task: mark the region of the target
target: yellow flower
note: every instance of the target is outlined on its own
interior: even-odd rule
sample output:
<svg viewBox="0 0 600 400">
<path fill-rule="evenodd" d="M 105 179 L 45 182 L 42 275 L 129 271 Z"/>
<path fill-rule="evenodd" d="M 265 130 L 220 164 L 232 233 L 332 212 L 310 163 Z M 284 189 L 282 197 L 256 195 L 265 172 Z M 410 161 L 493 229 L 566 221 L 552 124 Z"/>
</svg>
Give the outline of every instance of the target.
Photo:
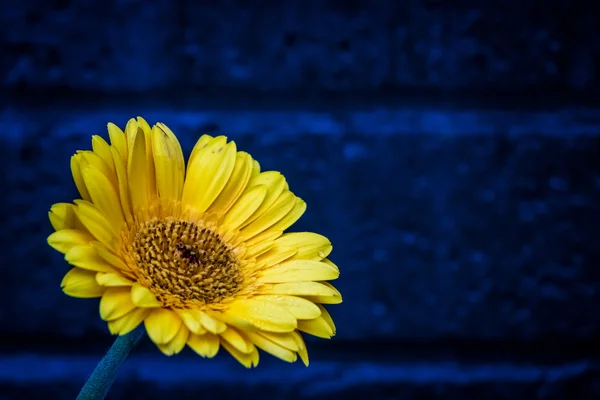
<svg viewBox="0 0 600 400">
<path fill-rule="evenodd" d="M 72 174 L 81 198 L 71 203 L 59 203 L 52 206 L 49 217 L 55 232 L 48 237 L 48 244 L 61 253 L 73 267 L 65 276 L 61 285 L 67 295 L 82 298 L 100 298 L 99 312 L 112 334 L 125 335 L 143 322 L 150 338 L 165 355 L 177 354 L 187 345 L 202 357 L 214 357 L 221 346 L 246 367 L 256 366 L 259 359 L 258 348 L 288 362 L 295 362 L 298 356 L 308 365 L 307 351 L 301 332 L 329 339 L 336 333 L 334 323 L 323 305 L 342 303 L 341 295 L 328 281 L 339 277 L 339 268 L 326 258 L 333 249 L 328 239 L 311 232 L 283 233 L 305 212 L 306 204 L 291 192 L 285 179 L 278 171 L 261 172 L 259 163 L 222 136 L 203 135 L 195 145 L 186 168 L 181 146 L 172 131 L 161 122 L 152 127 L 142 118 L 130 119 L 124 132 L 113 124 L 108 124 L 110 144 L 97 135 L 92 138 L 92 151 L 78 151 L 71 159 Z"/>
</svg>

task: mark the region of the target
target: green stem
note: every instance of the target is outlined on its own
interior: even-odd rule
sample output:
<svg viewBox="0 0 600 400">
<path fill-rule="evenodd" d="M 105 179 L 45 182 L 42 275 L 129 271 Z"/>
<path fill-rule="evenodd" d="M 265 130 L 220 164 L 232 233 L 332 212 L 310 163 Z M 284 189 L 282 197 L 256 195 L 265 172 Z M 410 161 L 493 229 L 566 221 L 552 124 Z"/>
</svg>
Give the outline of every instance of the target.
<svg viewBox="0 0 600 400">
<path fill-rule="evenodd" d="M 77 400 L 103 400 L 107 394 L 116 377 L 119 367 L 124 363 L 130 352 L 139 342 L 145 331 L 144 325 L 140 324 L 136 329 L 126 335 L 118 337 L 106 354 L 96 367 L 92 374 L 83 387 L 78 395 Z"/>
</svg>

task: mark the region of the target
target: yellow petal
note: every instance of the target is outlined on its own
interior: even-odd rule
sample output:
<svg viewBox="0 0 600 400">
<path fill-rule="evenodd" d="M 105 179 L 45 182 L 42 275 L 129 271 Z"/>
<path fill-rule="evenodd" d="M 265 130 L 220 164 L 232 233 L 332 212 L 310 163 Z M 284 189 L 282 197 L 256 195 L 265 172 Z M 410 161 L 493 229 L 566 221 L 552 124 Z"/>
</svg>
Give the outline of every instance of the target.
<svg viewBox="0 0 600 400">
<path fill-rule="evenodd" d="M 101 273 L 101 272 L 96 275 L 96 280 L 99 285 L 107 287 L 128 287 L 132 286 L 134 282 L 128 279 L 119 273 Z M 128 296 L 131 298 L 130 292 L 128 292 Z"/>
<path fill-rule="evenodd" d="M 207 144 L 208 145 L 198 153 L 193 162 L 189 167 L 188 174 L 184 186 L 182 200 L 183 204 L 190 205 L 199 212 L 205 212 L 221 192 L 225 186 L 233 170 L 235 164 L 236 150 L 236 146 L 233 141 L 226 144 L 226 137 L 217 137 Z"/>
<path fill-rule="evenodd" d="M 267 194 L 267 188 L 263 185 L 257 185 L 245 191 L 239 199 L 227 213 L 223 221 L 223 225 L 232 230 L 236 229 L 244 223 L 260 206 L 264 200 Z"/>
<path fill-rule="evenodd" d="M 117 319 L 132 311 L 136 307 L 131 301 L 130 288 L 108 288 L 102 296 L 99 307 L 101 318 L 106 321 Z"/>
<path fill-rule="evenodd" d="M 91 245 L 77 245 L 70 249 L 65 255 L 65 260 L 72 265 L 87 270 L 101 272 L 116 272 L 114 268 L 98 255 Z"/>
<path fill-rule="evenodd" d="M 257 257 L 257 261 L 267 267 L 273 266 L 291 258 L 297 253 L 297 249 L 293 247 L 272 246 L 268 251 L 264 253 Z"/>
<path fill-rule="evenodd" d="M 328 311 L 327 312 L 326 308 L 319 304 L 320 305 L 318 305 L 321 311 L 321 317 L 324 319 L 331 329 L 334 335 L 335 335 L 336 331 L 336 327 L 332 318 Z"/>
<path fill-rule="evenodd" d="M 182 320 L 185 325 L 192 333 L 197 334 L 202 334 L 206 333 L 206 329 L 202 325 L 200 321 L 201 316 L 202 312 L 196 309 L 178 309 L 174 311 L 176 311 Z"/>
<path fill-rule="evenodd" d="M 64 229 L 74 229 L 83 230 L 84 228 L 80 221 L 76 217 L 74 209 L 75 205 L 68 203 L 57 203 L 52 205 L 50 209 L 49 216 L 50 221 L 53 227 L 56 231 Z"/>
<path fill-rule="evenodd" d="M 291 363 L 297 361 L 297 354 L 273 342 L 257 333 L 251 332 L 247 333 L 249 339 L 253 341 L 255 345 L 264 351 L 278 358 Z"/>
<path fill-rule="evenodd" d="M 221 333 L 220 337 L 227 342 L 237 350 L 242 353 L 248 354 L 252 352 L 254 347 L 250 341 L 248 340 L 232 327 L 228 327 L 225 331 Z"/>
<path fill-rule="evenodd" d="M 132 208 L 130 196 L 128 188 L 126 163 L 127 161 L 123 161 L 123 157 L 115 147 L 111 147 L 111 153 L 115 167 L 118 190 L 119 197 L 124 216 L 126 221 L 131 224 L 133 219 L 132 212 Z"/>
<path fill-rule="evenodd" d="M 339 278 L 339 270 L 335 266 L 333 267 L 325 263 L 319 261 L 301 260 L 289 260 L 261 271 L 259 276 L 258 281 L 262 283 L 306 282 L 311 281 L 318 281 L 333 280 Z"/>
<path fill-rule="evenodd" d="M 132 301 L 137 307 L 146 308 L 150 308 L 161 307 L 162 305 L 157 299 L 151 291 L 147 288 L 136 282 L 132 286 L 131 293 L 131 297 Z"/>
<path fill-rule="evenodd" d="M 48 244 L 56 250 L 62 253 L 66 253 L 72 248 L 79 245 L 83 245 L 88 243 L 94 239 L 87 233 L 79 230 L 69 229 L 65 229 L 53 233 L 49 236 L 47 240 Z"/>
<path fill-rule="evenodd" d="M 142 129 L 144 133 L 145 144 L 146 162 L 146 169 L 148 176 L 148 187 L 151 195 L 154 196 L 157 194 L 157 191 L 155 175 L 155 166 L 154 162 L 152 144 L 151 129 L 147 122 L 141 117 L 138 117 L 137 120 L 138 124 Z"/>
<path fill-rule="evenodd" d="M 213 136 L 207 134 L 203 134 L 198 140 L 193 148 L 189 158 L 186 173 L 187 176 L 189 173 L 189 169 L 196 157 L 202 149 L 204 149 L 213 138 L 214 140 Z"/>
<path fill-rule="evenodd" d="M 305 202 L 300 198 L 296 196 L 294 207 L 279 221 L 269 228 L 269 230 L 284 231 L 293 225 L 305 212 L 307 207 Z"/>
<path fill-rule="evenodd" d="M 210 332 L 214 334 L 219 334 L 225 331 L 227 327 L 223 322 L 204 312 L 200 312 L 199 316 L 200 318 L 200 322 L 205 329 Z"/>
<path fill-rule="evenodd" d="M 293 336 L 299 348 L 298 353 L 298 354 L 306 367 L 310 366 L 309 365 L 309 359 L 307 349 L 303 339 L 301 335 L 298 331 L 295 331 L 291 333 Z"/>
<path fill-rule="evenodd" d="M 96 169 L 90 167 L 82 169 L 82 175 L 87 187 L 93 203 L 103 214 L 107 216 L 112 224 L 118 229 L 125 223 L 119 196 L 114 187 L 106 176 Z"/>
<path fill-rule="evenodd" d="M 181 147 L 177 139 L 170 130 L 163 129 L 164 124 L 157 124 L 152 130 L 152 151 L 154 159 L 156 178 L 157 191 L 160 198 L 174 200 L 179 200 L 183 189 L 185 164 Z"/>
<path fill-rule="evenodd" d="M 287 183 L 286 182 L 284 177 L 280 172 L 272 171 L 268 171 L 259 174 L 251 179 L 248 185 L 249 188 L 259 185 L 264 185 L 267 189 L 267 193 L 263 201 L 260 206 L 250 218 L 246 221 L 244 225 L 247 225 L 260 216 L 272 206 L 284 190 Z"/>
<path fill-rule="evenodd" d="M 82 158 L 82 154 L 76 154 L 71 157 L 70 164 L 73 178 L 76 186 L 80 194 L 82 199 L 89 201 L 91 200 L 89 193 L 87 189 L 81 173 L 81 169 L 80 164 Z"/>
<path fill-rule="evenodd" d="M 285 233 L 275 241 L 275 245 L 286 247 L 293 247 L 298 250 L 297 254 L 292 258 L 299 259 L 319 261 L 328 256 L 332 250 L 331 242 L 324 236 L 310 232 L 294 232 L 290 233 Z"/>
<path fill-rule="evenodd" d="M 91 203 L 84 201 L 76 200 L 76 206 L 74 209 L 77 218 L 94 237 L 114 252 L 118 252 L 118 241 L 117 237 L 118 233 L 101 212 Z"/>
<path fill-rule="evenodd" d="M 259 175 L 261 171 L 260 163 L 257 160 L 253 159 L 252 169 L 251 178 L 253 178 Z"/>
<path fill-rule="evenodd" d="M 112 155 L 111 148 L 109 144 L 101 137 L 97 135 L 92 135 L 92 146 L 93 152 L 99 156 L 110 169 L 114 174 L 115 170 Z"/>
<path fill-rule="evenodd" d="M 66 294 L 73 297 L 84 298 L 96 298 L 102 296 L 105 290 L 105 288 L 98 285 L 95 279 L 96 272 L 90 271 L 75 267 L 68 272 L 64 277 L 61 283 L 62 290 Z"/>
<path fill-rule="evenodd" d="M 322 283 L 316 282 L 291 282 L 287 283 L 279 283 L 268 285 L 262 290 L 263 294 L 276 294 L 285 295 L 308 296 L 335 296 L 336 292 Z"/>
<path fill-rule="evenodd" d="M 230 316 L 248 323 L 259 329 L 274 332 L 288 332 L 295 329 L 297 322 L 295 317 L 286 309 L 271 302 L 252 299 L 246 299 L 233 302 L 225 312 L 225 315 Z"/>
<path fill-rule="evenodd" d="M 108 131 L 111 144 L 114 149 L 118 151 L 118 155 L 119 154 L 124 165 L 128 164 L 127 163 L 127 157 L 128 153 L 126 137 L 124 133 L 119 127 L 112 123 L 108 123 L 107 126 Z"/>
<path fill-rule="evenodd" d="M 212 358 L 218 353 L 220 342 L 218 336 L 208 333 L 201 335 L 191 334 L 188 339 L 187 343 L 189 347 L 202 357 Z"/>
<path fill-rule="evenodd" d="M 294 207 L 295 201 L 295 197 L 292 192 L 287 191 L 282 193 L 274 204 L 260 216 L 241 230 L 240 237 L 245 240 L 249 239 L 266 230 L 282 219 Z"/>
<path fill-rule="evenodd" d="M 273 243 L 275 239 L 277 239 L 283 232 L 279 231 L 269 230 L 267 231 L 260 233 L 262 234 L 257 235 L 250 239 L 245 242 L 246 246 L 252 247 L 260 243 L 265 242 Z"/>
<path fill-rule="evenodd" d="M 292 335 L 296 332 L 282 333 L 264 332 L 260 332 L 256 333 L 262 336 L 276 344 L 291 351 L 298 352 L 300 348 L 294 336 Z"/>
<path fill-rule="evenodd" d="M 239 351 L 229 343 L 222 339 L 221 344 L 225 350 L 229 352 L 237 361 L 247 368 L 251 368 L 257 366 L 259 361 L 259 354 L 255 346 L 252 343 L 252 351 L 246 354 Z"/>
<path fill-rule="evenodd" d="M 149 314 L 151 310 L 142 308 L 135 308 L 134 310 L 123 316 L 119 318 L 114 320 L 108 321 L 108 327 L 111 334 L 125 335 L 133 330 L 142 323 Z"/>
<path fill-rule="evenodd" d="M 328 339 L 335 335 L 335 331 L 331 327 L 327 321 L 322 316 L 312 320 L 304 320 L 298 321 L 298 330 L 312 335 L 323 338 Z"/>
<path fill-rule="evenodd" d="M 128 156 L 127 173 L 130 197 L 132 202 L 132 207 L 134 211 L 147 208 L 151 194 L 150 189 L 150 173 L 148 170 L 148 164 L 146 158 L 146 142 L 143 130 L 142 130 L 133 119 L 128 122 L 126 129 L 129 152 Z"/>
<path fill-rule="evenodd" d="M 108 249 L 106 246 L 99 242 L 94 241 L 90 243 L 90 244 L 94 249 L 98 255 L 113 267 L 122 271 L 130 271 L 130 269 L 121 258 Z"/>
<path fill-rule="evenodd" d="M 338 304 L 342 303 L 342 295 L 333 285 L 328 282 L 320 282 L 325 286 L 326 286 L 331 290 L 331 294 L 326 296 L 325 295 L 317 296 L 305 296 L 305 298 L 316 303 L 327 304 Z M 328 262 L 330 261 L 324 258 L 323 262 Z"/>
<path fill-rule="evenodd" d="M 321 312 L 318 306 L 312 302 L 303 298 L 293 296 L 281 295 L 261 295 L 256 297 L 257 300 L 271 302 L 286 309 L 297 319 L 313 319 L 320 316 Z"/>
<path fill-rule="evenodd" d="M 113 187 L 116 187 L 116 178 L 115 171 L 109 167 L 105 161 L 97 154 L 92 151 L 80 151 L 77 153 L 81 156 L 80 165 L 80 169 L 82 172 L 82 176 L 86 185 L 86 187 L 91 196 L 93 201 L 93 196 L 91 192 L 90 186 L 88 182 L 85 182 L 85 178 L 83 175 L 83 171 L 88 168 L 92 168 L 98 170 L 101 174 L 105 176 Z"/>
<path fill-rule="evenodd" d="M 152 310 L 152 311 L 144 321 L 147 332 L 152 341 L 157 344 L 166 344 L 174 338 L 182 325 L 182 320 L 175 312 L 167 309 L 157 308 Z"/>
<path fill-rule="evenodd" d="M 166 344 L 157 344 L 157 346 L 165 355 L 169 356 L 177 354 L 181 352 L 185 346 L 187 342 L 190 333 L 186 326 L 182 324 L 179 330 L 173 339 Z"/>
<path fill-rule="evenodd" d="M 240 197 L 246 188 L 250 179 L 252 168 L 252 158 L 248 153 L 242 152 L 237 152 L 236 157 L 235 164 L 229 180 L 219 195 L 209 208 L 207 211 L 210 213 L 226 213 Z"/>
</svg>

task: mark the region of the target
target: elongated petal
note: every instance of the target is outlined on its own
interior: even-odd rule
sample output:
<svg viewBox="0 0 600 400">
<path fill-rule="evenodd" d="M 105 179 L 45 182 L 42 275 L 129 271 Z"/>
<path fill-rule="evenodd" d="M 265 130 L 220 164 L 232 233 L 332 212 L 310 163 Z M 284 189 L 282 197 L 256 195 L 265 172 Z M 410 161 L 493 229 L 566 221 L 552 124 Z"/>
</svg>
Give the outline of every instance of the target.
<svg viewBox="0 0 600 400">
<path fill-rule="evenodd" d="M 284 262 L 261 271 L 258 281 L 264 283 L 302 282 L 333 280 L 339 278 L 339 272 L 338 268 L 319 261 L 299 260 L 292 260 Z"/>
<path fill-rule="evenodd" d="M 68 272 L 64 277 L 61 283 L 62 288 L 64 293 L 72 297 L 83 298 L 96 298 L 102 296 L 102 295 L 106 289 L 98 284 L 95 279 L 96 272 L 90 271 L 75 267 Z"/>
<path fill-rule="evenodd" d="M 158 195 L 164 199 L 179 200 L 183 189 L 185 165 L 180 144 L 170 130 L 164 130 L 162 124 L 155 126 L 152 130 L 152 151 L 154 159 Z"/>
<path fill-rule="evenodd" d="M 118 151 L 118 153 L 121 157 L 123 164 L 126 165 L 127 163 L 128 150 L 127 145 L 127 140 L 125 135 L 123 131 L 119 127 L 112 123 L 108 123 L 107 126 L 108 131 L 111 144 L 114 149 Z"/>
<path fill-rule="evenodd" d="M 271 249 L 257 257 L 257 261 L 263 264 L 268 267 L 278 264 L 287 260 L 293 257 L 297 253 L 297 249 L 293 247 L 273 246 L 272 245 Z"/>
<path fill-rule="evenodd" d="M 182 200 L 184 204 L 191 206 L 199 212 L 203 212 L 207 210 L 224 188 L 233 170 L 235 164 L 236 150 L 234 141 L 224 145 L 225 137 L 217 137 L 210 142 L 206 147 L 200 151 L 193 161 L 189 168 L 189 172 L 184 185 Z"/>
<path fill-rule="evenodd" d="M 271 302 L 286 309 L 297 319 L 313 319 L 320 316 L 321 312 L 318 306 L 312 302 L 306 299 L 294 296 L 280 295 L 261 295 L 256 297 L 257 300 Z"/>
<path fill-rule="evenodd" d="M 101 318 L 106 321 L 117 319 L 132 311 L 136 307 L 131 301 L 130 288 L 108 288 L 104 293 L 100 302 L 100 306 L 99 306 Z"/>
<path fill-rule="evenodd" d="M 233 302 L 224 314 L 246 322 L 262 330 L 274 332 L 288 332 L 294 330 L 297 325 L 296 318 L 285 308 L 271 302 L 252 299 L 246 299 Z"/>
<path fill-rule="evenodd" d="M 297 332 L 281 333 L 265 332 L 261 332 L 256 334 L 258 334 L 264 337 L 274 343 L 278 345 L 291 351 L 298 352 L 300 348 L 296 339 L 293 334 Z"/>
<path fill-rule="evenodd" d="M 189 347 L 202 357 L 208 358 L 212 358 L 218 353 L 220 345 L 219 337 L 216 335 L 208 332 L 202 335 L 191 334 L 188 339 L 187 343 Z"/>
<path fill-rule="evenodd" d="M 223 225 L 233 230 L 236 229 L 244 223 L 260 206 L 264 200 L 267 194 L 267 187 L 262 185 L 258 185 L 249 189 L 242 195 L 238 201 L 227 213 L 223 221 Z"/>
<path fill-rule="evenodd" d="M 128 279 L 119 273 L 103 273 L 101 272 L 96 275 L 96 280 L 99 285 L 107 287 L 131 287 L 134 282 Z M 131 294 L 129 290 L 128 295 L 131 298 Z"/>
<path fill-rule="evenodd" d="M 293 232 L 289 233 L 285 233 L 275 241 L 276 245 L 287 247 L 293 247 L 298 250 L 297 254 L 292 258 L 299 259 L 319 261 L 328 256 L 332 250 L 331 242 L 324 236 L 310 232 Z"/>
<path fill-rule="evenodd" d="M 248 332 L 247 334 L 249 338 L 253 341 L 255 345 L 264 351 L 280 359 L 291 363 L 297 361 L 297 354 L 273 342 L 261 335 L 257 333 L 252 332 Z"/>
<path fill-rule="evenodd" d="M 242 152 L 238 152 L 236 156 L 235 164 L 229 180 L 217 198 L 209 208 L 207 212 L 222 213 L 227 212 L 238 200 L 246 188 L 250 179 L 252 168 L 252 158 L 248 153 Z"/>
<path fill-rule="evenodd" d="M 103 244 L 93 240 L 90 244 L 99 256 L 109 264 L 113 267 L 122 271 L 128 272 L 130 269 L 121 258 L 111 251 Z"/>
<path fill-rule="evenodd" d="M 259 185 L 264 185 L 267 189 L 267 193 L 263 201 L 260 206 L 250 218 L 246 221 L 244 225 L 248 225 L 249 224 L 269 209 L 279 197 L 285 189 L 287 183 L 284 177 L 281 173 L 274 171 L 268 171 L 259 174 L 255 177 L 252 177 L 248 185 L 249 188 Z"/>
<path fill-rule="evenodd" d="M 186 344 L 188 340 L 189 336 L 189 331 L 186 326 L 182 324 L 179 330 L 175 336 L 172 340 L 165 344 L 157 344 L 157 346 L 165 355 L 170 356 L 177 354 L 182 351 Z"/>
<path fill-rule="evenodd" d="M 91 271 L 102 272 L 116 272 L 114 268 L 98 255 L 91 245 L 77 245 L 70 249 L 65 255 L 65 260 L 74 266 Z"/>
<path fill-rule="evenodd" d="M 101 172 L 94 168 L 86 168 L 81 171 L 85 182 L 94 205 L 105 215 L 109 218 L 110 222 L 119 230 L 125 222 L 120 202 L 119 196 L 114 187 L 106 176 L 104 176 Z"/>
<path fill-rule="evenodd" d="M 252 343 L 252 351 L 249 353 L 243 353 L 238 350 L 222 338 L 221 342 L 221 346 L 230 354 L 240 363 L 247 368 L 251 368 L 257 366 L 259 361 L 259 353 L 255 346 Z"/>
<path fill-rule="evenodd" d="M 326 320 L 322 316 L 315 319 L 309 320 L 304 320 L 298 321 L 298 330 L 319 337 L 323 338 L 328 339 L 335 335 L 335 332 Z"/>
<path fill-rule="evenodd" d="M 104 215 L 92 204 L 88 202 L 76 200 L 76 206 L 74 209 L 77 218 L 94 237 L 114 252 L 118 252 L 118 233 L 113 225 L 111 225 Z"/>
<path fill-rule="evenodd" d="M 162 305 L 156 298 L 150 290 L 136 282 L 132 286 L 131 295 L 132 301 L 137 307 L 146 308 L 152 308 L 161 307 Z"/>
<path fill-rule="evenodd" d="M 287 191 L 281 194 L 276 202 L 266 211 L 251 223 L 243 228 L 240 233 L 241 237 L 246 240 L 253 237 L 266 230 L 282 219 L 285 215 L 291 211 L 295 203 L 295 197 L 292 192 Z"/>
<path fill-rule="evenodd" d="M 146 158 L 146 142 L 144 133 L 134 120 L 130 120 L 126 128 L 129 149 L 127 171 L 129 190 L 133 210 L 146 209 L 151 195 L 150 186 L 150 171 L 148 171 L 148 164 Z"/>
<path fill-rule="evenodd" d="M 144 321 L 149 337 L 157 344 L 166 344 L 174 338 L 182 325 L 182 320 L 176 313 L 170 310 L 161 308 L 157 308 L 152 310 L 152 311 Z"/>
<path fill-rule="evenodd" d="M 279 221 L 269 228 L 269 230 L 284 231 L 293 225 L 305 212 L 307 207 L 305 202 L 300 198 L 296 196 L 294 207 Z"/>
<path fill-rule="evenodd" d="M 149 314 L 151 310 L 149 309 L 137 308 L 121 317 L 114 320 L 108 321 L 107 325 L 111 334 L 116 335 L 124 335 L 133 331 L 136 327 L 140 325 Z"/>
<path fill-rule="evenodd" d="M 290 282 L 288 283 L 278 283 L 269 285 L 263 289 L 263 294 L 295 295 L 298 296 L 337 296 L 336 292 L 322 283 L 316 282 Z"/>
<path fill-rule="evenodd" d="M 77 218 L 74 209 L 75 205 L 68 203 L 57 203 L 52 205 L 50 209 L 49 216 L 50 221 L 53 227 L 56 231 L 64 229 L 69 229 L 86 230 L 85 228 Z"/>
<path fill-rule="evenodd" d="M 97 135 L 92 135 L 92 146 L 93 152 L 99 156 L 106 164 L 110 168 L 113 173 L 115 172 L 111 149 L 110 145 L 101 137 Z"/>
<path fill-rule="evenodd" d="M 208 331 L 214 334 L 219 334 L 225 331 L 227 326 L 221 321 L 211 316 L 204 312 L 200 312 L 199 317 L 200 317 L 200 321 L 203 327 Z"/>
<path fill-rule="evenodd" d="M 198 140 L 194 146 L 191 153 L 189 158 L 186 173 L 187 176 L 189 173 L 189 169 L 199 153 L 207 146 L 209 142 L 211 142 L 214 137 L 210 135 L 206 134 L 203 134 Z M 225 141 L 226 143 L 226 138 Z"/>
<path fill-rule="evenodd" d="M 220 334 L 221 338 L 228 342 L 232 346 L 237 350 L 242 353 L 248 354 L 252 352 L 254 348 L 252 342 L 247 339 L 239 333 L 236 329 L 232 327 L 228 327 L 225 331 Z"/>
<path fill-rule="evenodd" d="M 202 325 L 200 321 L 202 313 L 200 310 L 194 309 L 178 309 L 174 311 L 176 311 L 179 315 L 185 325 L 192 333 L 197 334 L 203 334 L 207 332 L 207 331 Z"/>
<path fill-rule="evenodd" d="M 131 225 L 133 218 L 132 207 L 127 178 L 126 160 L 124 161 L 118 150 L 114 147 L 111 148 L 111 153 L 115 167 L 118 190 L 122 210 L 126 221 Z"/>
<path fill-rule="evenodd" d="M 69 229 L 66 229 L 55 232 L 49 236 L 47 240 L 48 244 L 56 250 L 62 253 L 66 253 L 72 248 L 79 245 L 83 245 L 88 243 L 94 239 L 88 233 L 79 230 Z"/>
<path fill-rule="evenodd" d="M 90 202 L 91 198 L 88 191 L 82 176 L 81 171 L 80 163 L 82 158 L 82 154 L 76 154 L 71 157 L 70 163 L 73 179 L 82 199 Z"/>
</svg>

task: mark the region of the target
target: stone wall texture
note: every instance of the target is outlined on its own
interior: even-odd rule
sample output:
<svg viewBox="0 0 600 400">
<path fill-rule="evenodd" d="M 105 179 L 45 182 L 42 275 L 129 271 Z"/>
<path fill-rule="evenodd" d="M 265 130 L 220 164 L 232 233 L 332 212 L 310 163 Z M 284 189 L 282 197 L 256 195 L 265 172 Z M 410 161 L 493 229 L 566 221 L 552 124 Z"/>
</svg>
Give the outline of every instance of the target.
<svg viewBox="0 0 600 400">
<path fill-rule="evenodd" d="M 98 300 L 69 299 L 58 287 L 68 265 L 45 243 L 51 228 L 46 215 L 51 204 L 76 198 L 68 158 L 78 149 L 90 149 L 92 134 L 105 136 L 109 120 L 121 126 L 139 114 L 152 123 L 162 120 L 176 132 L 187 154 L 202 132 L 223 133 L 260 161 L 263 168 L 283 171 L 293 191 L 308 202 L 308 211 L 293 229 L 316 231 L 330 237 L 334 247 L 332 258 L 342 269 L 337 285 L 345 297 L 342 304 L 329 307 L 338 328 L 333 340 L 308 340 L 311 366 L 285 365 L 262 353 L 260 367 L 248 372 L 224 353 L 209 361 L 192 356 L 191 350 L 167 359 L 144 339 L 122 370 L 108 398 L 238 399 L 241 393 L 251 399 L 431 399 L 592 400 L 600 398 L 600 352 L 596 350 L 600 329 L 600 234 L 600 2 L 556 0 L 540 1 L 411 0 L 277 1 L 5 0 L 0 8 L 0 205 L 0 399 L 73 398 L 112 340 L 98 314 Z"/>
</svg>

